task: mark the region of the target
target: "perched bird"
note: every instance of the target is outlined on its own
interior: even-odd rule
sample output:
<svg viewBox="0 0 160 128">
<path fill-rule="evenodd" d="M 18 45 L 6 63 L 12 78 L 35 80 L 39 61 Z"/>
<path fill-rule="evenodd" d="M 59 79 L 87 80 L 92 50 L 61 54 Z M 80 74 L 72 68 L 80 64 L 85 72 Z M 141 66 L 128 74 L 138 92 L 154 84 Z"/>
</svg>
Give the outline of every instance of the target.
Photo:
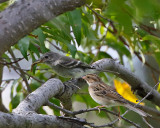
<svg viewBox="0 0 160 128">
<path fill-rule="evenodd" d="M 106 84 L 95 74 L 88 74 L 88 75 L 81 77 L 87 82 L 89 86 L 89 93 L 93 100 L 98 103 L 106 107 L 119 106 L 124 106 L 131 110 L 132 110 L 141 115 L 145 117 L 149 115 L 150 114 L 148 114 L 141 110 L 133 106 L 135 105 L 135 104 L 131 102 L 130 102 L 122 97 L 116 90 L 115 88 Z"/>
<path fill-rule="evenodd" d="M 70 78 L 78 78 L 85 75 L 95 73 L 102 72 L 102 71 L 114 73 L 112 71 L 104 70 L 99 70 L 87 64 L 82 62 L 66 56 L 58 54 L 59 53 L 52 52 L 48 52 L 46 53 L 36 62 L 32 64 L 32 67 L 36 64 L 42 62 L 47 64 L 51 66 L 54 72 L 63 77 Z M 32 70 L 32 68 L 30 69 Z"/>
</svg>

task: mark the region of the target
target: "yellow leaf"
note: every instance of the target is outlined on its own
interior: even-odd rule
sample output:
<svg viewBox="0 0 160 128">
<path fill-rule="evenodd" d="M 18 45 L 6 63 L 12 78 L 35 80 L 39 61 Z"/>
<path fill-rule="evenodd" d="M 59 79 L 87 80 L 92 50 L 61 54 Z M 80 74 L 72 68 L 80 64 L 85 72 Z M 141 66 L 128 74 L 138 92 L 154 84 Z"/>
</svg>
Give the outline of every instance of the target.
<svg viewBox="0 0 160 128">
<path fill-rule="evenodd" d="M 157 90 L 160 94 L 160 85 L 159 83 Z"/>
<path fill-rule="evenodd" d="M 122 97 L 129 101 L 137 104 L 138 102 L 138 98 L 136 96 L 136 94 L 135 96 L 131 90 L 131 87 L 129 86 L 130 85 L 125 82 L 121 82 L 117 80 L 114 80 L 114 84 L 117 92 L 122 96 L 124 96 Z M 139 103 L 142 105 L 144 105 L 144 103 Z"/>
<path fill-rule="evenodd" d="M 160 94 L 160 85 L 159 83 L 157 90 Z M 160 107 L 156 106 L 157 110 L 159 110 L 160 112 Z"/>
</svg>

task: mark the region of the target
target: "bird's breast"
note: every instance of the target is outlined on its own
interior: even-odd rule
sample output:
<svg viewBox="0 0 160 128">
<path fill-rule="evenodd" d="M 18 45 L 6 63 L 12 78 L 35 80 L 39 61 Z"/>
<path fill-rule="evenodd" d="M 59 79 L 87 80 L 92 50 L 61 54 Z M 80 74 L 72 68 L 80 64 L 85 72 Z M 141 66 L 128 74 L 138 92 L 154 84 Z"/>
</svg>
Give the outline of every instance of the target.
<svg viewBox="0 0 160 128">
<path fill-rule="evenodd" d="M 56 65 L 58 66 L 52 66 L 52 68 L 54 71 L 54 72 L 63 77 L 70 78 L 78 78 L 82 76 L 83 76 L 84 73 L 82 69 L 78 68 L 66 68 L 62 66 Z"/>
<path fill-rule="evenodd" d="M 95 91 L 94 92 L 94 87 L 93 86 L 89 86 L 89 93 L 93 100 L 98 103 L 98 104 L 103 105 L 107 107 L 118 106 L 122 106 L 124 105 L 116 101 L 111 99 L 110 97 L 105 96 L 104 97 L 102 93 L 102 95 L 97 95 Z"/>
<path fill-rule="evenodd" d="M 99 104 L 104 105 L 105 105 L 103 101 L 102 97 L 96 95 L 92 88 L 89 86 L 89 93 L 93 100 Z"/>
</svg>

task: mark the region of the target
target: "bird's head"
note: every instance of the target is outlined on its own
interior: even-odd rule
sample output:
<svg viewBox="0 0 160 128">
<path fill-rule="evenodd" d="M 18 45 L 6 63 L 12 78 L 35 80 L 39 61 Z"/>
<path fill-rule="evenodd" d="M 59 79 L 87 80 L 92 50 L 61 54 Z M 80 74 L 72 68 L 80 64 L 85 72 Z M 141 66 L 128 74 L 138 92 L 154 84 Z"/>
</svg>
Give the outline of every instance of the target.
<svg viewBox="0 0 160 128">
<path fill-rule="evenodd" d="M 101 82 L 101 79 L 95 74 L 89 74 L 87 75 L 82 77 L 89 85 L 94 83 Z"/>
<path fill-rule="evenodd" d="M 39 63 L 45 63 L 51 65 L 53 63 L 60 57 L 58 53 L 52 52 L 51 51 L 46 53 L 45 53 L 40 59 L 33 63 L 31 67 L 31 72 L 33 67 L 33 66 Z"/>
<path fill-rule="evenodd" d="M 40 62 L 48 64 L 52 64 L 54 62 L 60 57 L 58 53 L 52 52 L 48 52 L 44 54 L 39 60 L 39 62 Z"/>
</svg>

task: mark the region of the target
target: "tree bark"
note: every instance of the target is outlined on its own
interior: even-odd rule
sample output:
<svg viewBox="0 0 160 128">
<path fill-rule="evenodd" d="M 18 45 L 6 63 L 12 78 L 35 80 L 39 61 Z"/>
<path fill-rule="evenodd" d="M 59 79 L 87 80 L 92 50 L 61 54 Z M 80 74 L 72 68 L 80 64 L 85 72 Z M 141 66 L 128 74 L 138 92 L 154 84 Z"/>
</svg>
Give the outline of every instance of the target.
<svg viewBox="0 0 160 128">
<path fill-rule="evenodd" d="M 23 101 L 18 105 L 16 109 L 13 110 L 13 114 L 0 113 L 0 127 L 7 128 L 24 127 L 43 128 L 47 127 L 48 128 L 60 128 L 58 127 L 65 128 L 73 127 L 78 128 L 83 128 L 83 126 L 85 122 L 85 120 L 79 120 L 76 118 L 66 118 L 53 116 L 38 114 L 36 112 L 39 108 L 47 102 L 48 102 L 49 99 L 53 97 L 61 97 L 62 95 L 62 98 L 66 97 L 67 100 L 68 98 L 68 96 L 74 92 L 72 89 L 66 89 L 65 85 L 59 80 L 57 79 L 51 79 L 49 80 L 36 90 L 27 96 L 24 101 Z"/>
<path fill-rule="evenodd" d="M 29 127 L 36 128 L 72 128 L 70 127 L 77 128 L 84 128 L 83 125 L 84 124 L 80 121 L 73 119 L 67 119 L 59 117 L 49 115 L 45 115 L 33 113 L 29 113 L 25 115 L 13 114 L 11 114 L 0 112 L 0 128 L 31 128 Z"/>
<path fill-rule="evenodd" d="M 41 25 L 61 14 L 65 12 L 70 11 L 74 9 L 83 5 L 85 0 L 44 0 L 46 1 L 38 0 L 19 0 L 5 10 L 0 13 L 0 46 L 4 46 L 2 47 L 0 47 L 0 55 L 4 53 L 7 50 L 13 45 L 17 43 L 21 38 L 30 33 L 35 29 Z"/>
</svg>

